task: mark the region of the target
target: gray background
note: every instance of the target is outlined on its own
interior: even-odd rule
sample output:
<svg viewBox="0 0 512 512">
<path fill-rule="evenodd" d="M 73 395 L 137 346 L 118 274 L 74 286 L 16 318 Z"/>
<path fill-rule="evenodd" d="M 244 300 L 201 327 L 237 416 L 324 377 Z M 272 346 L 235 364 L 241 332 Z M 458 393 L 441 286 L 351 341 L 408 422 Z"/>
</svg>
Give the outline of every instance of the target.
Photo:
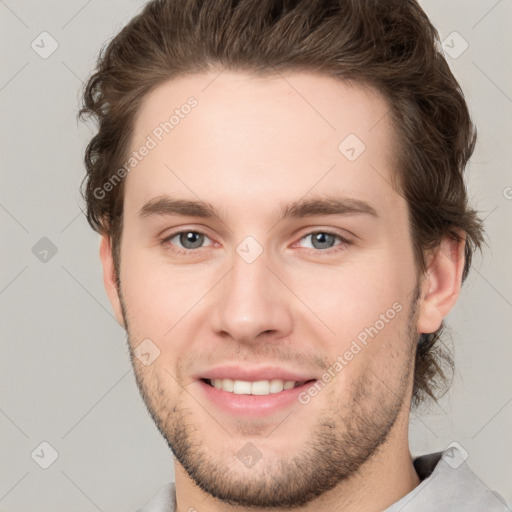
<svg viewBox="0 0 512 512">
<path fill-rule="evenodd" d="M 1 164 L 0 211 L 2 238 L 2 264 L 0 270 L 0 299 L 2 327 L 0 402 L 1 454 L 0 511 L 131 511 L 154 495 L 160 486 L 174 479 L 171 452 L 152 423 L 137 391 L 128 356 L 124 332 L 114 319 L 103 288 L 98 254 L 99 238 L 87 225 L 78 188 L 84 173 L 83 153 L 94 127 L 75 123 L 80 87 L 93 67 L 100 45 L 118 31 L 143 6 L 143 1 L 0 1 L 2 69 L 0 79 Z M 512 504 L 512 353 L 511 332 L 512 306 L 511 237 L 512 191 L 511 156 L 512 81 L 510 64 L 512 0 L 424 0 L 422 4 L 454 56 L 468 43 L 469 48 L 456 58 L 447 57 L 464 90 L 479 131 L 479 142 L 468 173 L 471 201 L 484 215 L 491 247 L 477 259 L 457 305 L 449 317 L 457 369 L 451 390 L 440 403 L 421 415 L 411 415 L 411 450 L 414 455 L 443 449 L 455 440 L 469 453 L 468 464 L 488 484 Z M 59 43 L 56 51 L 45 59 L 30 46 L 34 39 L 45 52 L 51 47 L 48 35 L 41 44 L 41 32 L 46 31 Z M 39 444 L 45 440 L 58 452 L 58 458 L 45 470 L 39 465 L 51 462 L 51 449 Z"/>
</svg>

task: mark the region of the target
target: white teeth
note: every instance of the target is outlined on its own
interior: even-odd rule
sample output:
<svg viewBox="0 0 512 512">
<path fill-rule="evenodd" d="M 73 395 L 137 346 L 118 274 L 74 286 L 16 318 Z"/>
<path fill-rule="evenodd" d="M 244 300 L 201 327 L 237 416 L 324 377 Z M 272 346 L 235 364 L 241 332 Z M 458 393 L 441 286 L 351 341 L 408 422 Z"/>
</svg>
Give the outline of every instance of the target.
<svg viewBox="0 0 512 512">
<path fill-rule="evenodd" d="M 270 393 L 275 393 L 280 392 L 284 389 L 284 385 L 283 381 L 278 379 L 273 379 L 275 380 L 270 381 L 270 385 L 269 388 Z"/>
<path fill-rule="evenodd" d="M 246 381 L 241 381 L 235 380 L 234 382 L 234 386 L 233 393 L 238 394 L 251 394 L 251 383 Z"/>
<path fill-rule="evenodd" d="M 251 393 L 254 395 L 266 395 L 270 394 L 270 383 L 267 379 L 262 381 L 257 381 L 252 383 L 251 388 Z"/>
<path fill-rule="evenodd" d="M 224 389 L 225 391 L 234 392 L 234 381 L 231 379 L 215 379 L 215 381 L 211 383 L 217 388 L 220 389 Z"/>
<path fill-rule="evenodd" d="M 293 381 L 284 381 L 280 379 L 266 380 L 257 381 L 253 382 L 228 379 L 214 379 L 210 381 L 213 387 L 218 389 L 236 394 L 267 395 L 273 393 L 277 393 L 282 391 L 291 389 L 304 383 Z"/>
</svg>

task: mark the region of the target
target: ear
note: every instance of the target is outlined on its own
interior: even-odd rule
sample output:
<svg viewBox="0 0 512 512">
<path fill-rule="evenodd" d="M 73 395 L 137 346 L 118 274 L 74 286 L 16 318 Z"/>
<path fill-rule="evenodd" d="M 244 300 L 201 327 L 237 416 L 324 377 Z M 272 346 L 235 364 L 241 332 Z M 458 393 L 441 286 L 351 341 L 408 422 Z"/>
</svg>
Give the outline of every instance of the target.
<svg viewBox="0 0 512 512">
<path fill-rule="evenodd" d="M 124 328 L 126 328 L 122 312 L 120 299 L 115 277 L 115 270 L 110 236 L 106 235 L 101 235 L 101 237 L 99 253 L 103 270 L 103 281 L 106 292 L 115 314 L 118 323 Z"/>
<path fill-rule="evenodd" d="M 464 267 L 465 257 L 464 253 L 465 241 L 464 233 L 459 233 L 461 240 L 457 241 L 449 237 L 443 238 L 440 247 L 430 256 L 426 272 L 422 280 L 421 287 L 420 310 L 418 318 L 418 333 L 433 333 L 441 326 L 442 319 L 447 316 L 455 304 L 459 296 L 462 283 L 462 275 Z"/>
</svg>

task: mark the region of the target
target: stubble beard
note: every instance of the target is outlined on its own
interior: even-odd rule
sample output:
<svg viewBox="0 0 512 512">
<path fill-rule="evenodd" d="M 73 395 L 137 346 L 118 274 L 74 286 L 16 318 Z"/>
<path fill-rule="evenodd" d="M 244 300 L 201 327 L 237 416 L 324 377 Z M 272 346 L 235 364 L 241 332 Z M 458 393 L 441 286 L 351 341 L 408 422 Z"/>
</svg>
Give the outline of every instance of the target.
<svg viewBox="0 0 512 512">
<path fill-rule="evenodd" d="M 200 407 L 195 400 L 191 400 L 181 384 L 179 374 L 175 378 L 171 370 L 159 375 L 137 363 L 133 352 L 134 344 L 127 321 L 127 310 L 120 292 L 121 304 L 128 337 L 130 354 L 140 394 L 154 422 L 177 460 L 195 483 L 203 491 L 229 505 L 241 507 L 276 508 L 291 508 L 305 505 L 355 475 L 365 463 L 369 462 L 389 437 L 402 409 L 409 405 L 417 335 L 416 329 L 418 288 L 409 308 L 406 330 L 400 333 L 402 365 L 399 370 L 399 381 L 393 389 L 379 375 L 379 366 L 377 361 L 352 386 L 351 403 L 343 403 L 343 397 L 331 393 L 331 401 L 325 400 L 328 404 L 318 415 L 308 440 L 295 453 L 277 458 L 275 454 L 262 452 L 262 458 L 250 469 L 243 466 L 233 445 L 244 446 L 243 434 L 256 433 L 258 427 L 251 429 L 249 423 L 240 424 L 239 438 L 234 440 L 226 433 L 226 446 L 208 446 L 208 432 L 202 428 L 203 422 L 198 422 L 194 412 L 183 403 L 185 398 L 194 406 Z M 161 380 L 167 381 L 174 379 L 180 388 L 177 397 L 169 397 Z M 286 423 L 292 420 L 293 413 L 280 428 L 286 428 Z M 297 404 L 298 409 L 309 406 Z"/>
</svg>

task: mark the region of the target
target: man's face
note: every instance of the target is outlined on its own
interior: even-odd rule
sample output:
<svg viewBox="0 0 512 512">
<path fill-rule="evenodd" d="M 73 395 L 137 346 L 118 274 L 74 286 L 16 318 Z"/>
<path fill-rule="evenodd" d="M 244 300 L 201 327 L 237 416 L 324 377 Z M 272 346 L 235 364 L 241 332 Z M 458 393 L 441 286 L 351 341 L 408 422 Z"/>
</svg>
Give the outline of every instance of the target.
<svg viewBox="0 0 512 512">
<path fill-rule="evenodd" d="M 414 307 L 417 281 L 405 199 L 390 185 L 395 168 L 389 106 L 376 92 L 317 75 L 296 73 L 268 78 L 223 72 L 219 75 L 196 75 L 167 82 L 148 95 L 136 120 L 132 151 L 142 147 L 149 135 L 158 143 L 126 178 L 120 272 L 122 309 L 138 384 L 149 411 L 183 468 L 204 491 L 236 505 L 283 506 L 303 504 L 355 473 L 397 429 L 406 430 L 419 314 Z M 173 214 L 145 206 L 163 198 L 208 202 L 219 212 L 219 218 Z M 289 203 L 337 197 L 352 207 L 331 215 L 310 210 L 306 216 L 280 216 Z M 154 130 L 193 95 L 198 103 L 158 142 Z M 234 384 L 235 391 L 264 393 L 260 395 L 240 394 L 212 387 L 204 380 L 212 378 L 246 381 Z M 314 381 L 280 392 L 280 383 L 260 383 L 253 387 L 247 381 Z M 229 390 L 230 381 L 221 382 Z"/>
</svg>

